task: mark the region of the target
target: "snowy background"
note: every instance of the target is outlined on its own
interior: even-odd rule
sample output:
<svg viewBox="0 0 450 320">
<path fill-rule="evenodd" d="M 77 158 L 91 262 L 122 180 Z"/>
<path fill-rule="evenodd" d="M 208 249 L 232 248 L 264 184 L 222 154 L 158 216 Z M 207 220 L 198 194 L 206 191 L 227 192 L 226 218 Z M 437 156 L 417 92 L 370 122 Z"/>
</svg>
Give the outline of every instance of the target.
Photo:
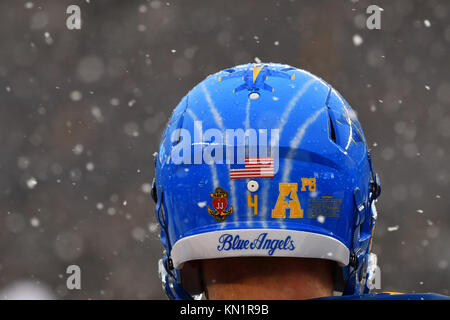
<svg viewBox="0 0 450 320">
<path fill-rule="evenodd" d="M 383 192 L 378 205 L 379 216 L 374 247 L 382 270 L 382 290 L 449 293 L 450 285 L 450 99 L 450 2 L 434 0 L 246 1 L 158 1 L 109 1 L 103 0 L 39 1 L 1 0 L 0 8 L 0 297 L 33 297 L 65 299 L 165 299 L 157 274 L 157 262 L 162 252 L 149 189 L 153 174 L 153 157 L 163 128 L 173 108 L 187 91 L 209 74 L 233 65 L 257 61 L 281 62 L 309 70 L 325 79 L 343 94 L 357 112 L 374 153 L 375 169 L 381 175 Z M 383 7 L 381 30 L 367 30 L 365 9 L 372 3 Z M 67 290 L 65 270 L 71 264 L 80 265 L 82 272 L 82 290 Z M 67 30 L 66 9 L 69 4 L 79 4 L 83 22 L 81 30 Z"/>
</svg>

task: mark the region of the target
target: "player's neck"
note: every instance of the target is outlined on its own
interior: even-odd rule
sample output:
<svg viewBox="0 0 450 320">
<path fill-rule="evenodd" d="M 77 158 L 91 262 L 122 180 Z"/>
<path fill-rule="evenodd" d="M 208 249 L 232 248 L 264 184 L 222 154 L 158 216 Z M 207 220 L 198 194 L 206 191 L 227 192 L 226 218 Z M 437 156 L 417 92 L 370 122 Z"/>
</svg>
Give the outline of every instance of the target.
<svg viewBox="0 0 450 320">
<path fill-rule="evenodd" d="M 286 300 L 291 299 L 309 299 L 333 295 L 333 264 L 327 260 L 292 258 L 258 258 L 236 258 L 207 260 L 203 262 L 203 279 L 208 299 L 214 300 L 233 299 L 247 299 L 251 300 L 278 299 Z"/>
</svg>

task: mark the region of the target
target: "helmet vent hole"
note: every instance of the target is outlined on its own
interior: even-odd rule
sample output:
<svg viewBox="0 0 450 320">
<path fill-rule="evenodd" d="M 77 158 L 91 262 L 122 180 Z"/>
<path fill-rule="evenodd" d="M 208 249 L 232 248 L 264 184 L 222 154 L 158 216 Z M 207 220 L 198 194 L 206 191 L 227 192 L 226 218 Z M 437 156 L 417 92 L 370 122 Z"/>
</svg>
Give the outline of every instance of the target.
<svg viewBox="0 0 450 320">
<path fill-rule="evenodd" d="M 330 136 L 331 140 L 335 143 L 337 142 L 335 129 L 334 126 L 330 113 L 329 115 L 328 113 L 329 117 L 329 121 L 330 127 L 329 125 L 330 131 Z"/>
</svg>

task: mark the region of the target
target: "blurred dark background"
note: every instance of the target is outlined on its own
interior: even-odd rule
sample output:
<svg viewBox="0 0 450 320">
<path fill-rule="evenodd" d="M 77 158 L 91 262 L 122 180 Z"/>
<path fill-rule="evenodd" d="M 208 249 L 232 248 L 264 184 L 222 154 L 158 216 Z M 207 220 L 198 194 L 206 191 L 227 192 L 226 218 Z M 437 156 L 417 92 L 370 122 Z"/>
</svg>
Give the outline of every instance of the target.
<svg viewBox="0 0 450 320">
<path fill-rule="evenodd" d="M 378 205 L 379 216 L 374 247 L 382 271 L 381 286 L 384 291 L 449 293 L 450 283 L 450 195 L 450 79 L 449 74 L 450 2 L 443 0 L 237 1 L 186 0 L 84 1 L 37 1 L 1 0 L 0 8 L 0 297 L 51 297 L 59 299 L 165 299 L 157 273 L 157 262 L 162 252 L 149 191 L 153 173 L 153 156 L 163 129 L 172 110 L 187 91 L 209 74 L 233 65 L 259 61 L 284 63 L 305 69 L 323 78 L 339 90 L 357 112 L 374 155 L 375 169 L 381 175 L 383 192 Z M 82 272 L 82 290 L 66 290 L 66 267 L 72 264 L 80 265 Z M 69 4 L 79 4 L 83 23 L 81 30 L 68 30 L 66 9 Z M 368 30 L 366 9 L 372 3 L 383 8 L 380 30 Z"/>
</svg>

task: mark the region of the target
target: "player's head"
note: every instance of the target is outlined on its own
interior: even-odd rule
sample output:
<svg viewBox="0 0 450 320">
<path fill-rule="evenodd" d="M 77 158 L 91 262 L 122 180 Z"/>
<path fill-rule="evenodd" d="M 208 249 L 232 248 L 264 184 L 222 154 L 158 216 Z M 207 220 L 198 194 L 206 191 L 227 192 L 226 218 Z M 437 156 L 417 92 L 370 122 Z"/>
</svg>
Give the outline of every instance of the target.
<svg viewBox="0 0 450 320">
<path fill-rule="evenodd" d="M 350 295 L 368 290 L 365 285 L 373 274 L 374 255 L 370 253 L 376 213 L 374 203 L 380 192 L 379 181 L 372 168 L 371 158 L 362 129 L 354 112 L 340 94 L 324 81 L 308 72 L 286 65 L 266 63 L 236 66 L 209 76 L 189 92 L 175 109 L 164 132 L 155 161 L 156 171 L 152 194 L 156 202 L 156 215 L 161 226 L 161 240 L 165 250 L 160 265 L 163 283 L 169 298 L 188 298 L 198 290 L 181 286 L 181 271 L 188 261 L 232 257 L 291 257 L 325 259 L 336 262 L 338 269 L 335 289 Z"/>
</svg>

